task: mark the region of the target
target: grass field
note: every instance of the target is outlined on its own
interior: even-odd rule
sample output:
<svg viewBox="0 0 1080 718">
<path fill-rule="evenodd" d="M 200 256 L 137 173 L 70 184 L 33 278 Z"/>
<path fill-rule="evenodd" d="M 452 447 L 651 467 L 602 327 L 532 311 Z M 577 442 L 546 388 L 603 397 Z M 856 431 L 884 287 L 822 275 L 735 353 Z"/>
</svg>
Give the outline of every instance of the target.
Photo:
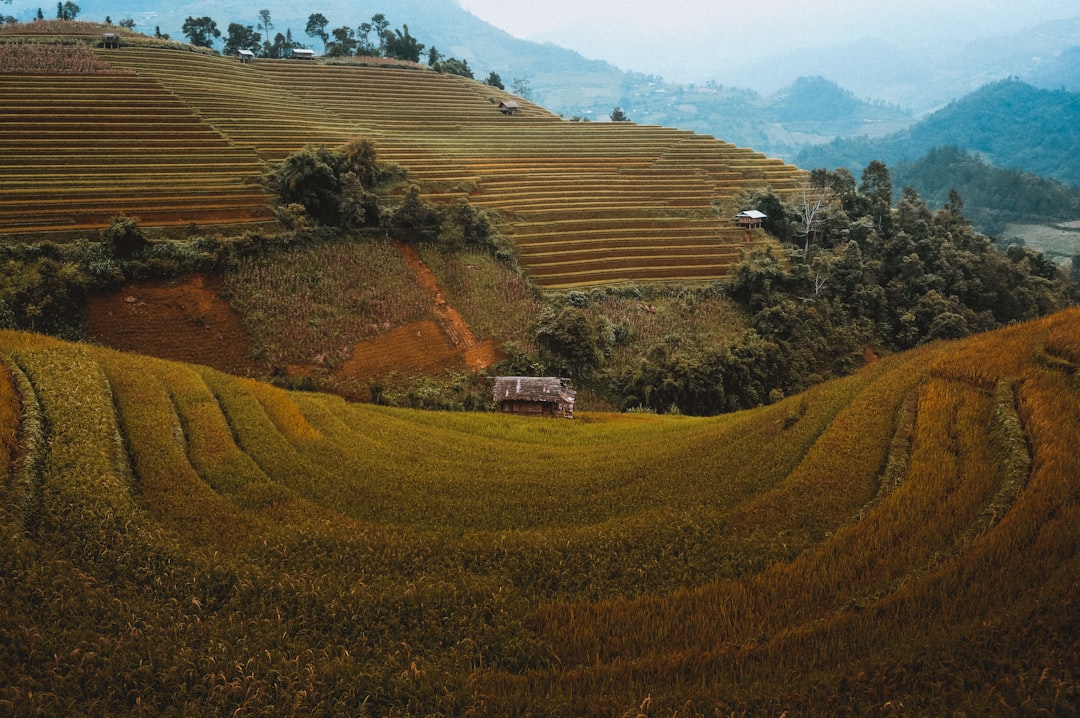
<svg viewBox="0 0 1080 718">
<path fill-rule="evenodd" d="M 12 714 L 577 715 L 1070 715 L 1079 711 L 1080 479 L 1074 452 L 1080 437 L 1080 311 L 1070 310 L 1033 323 L 888 357 L 856 373 L 761 409 L 708 419 L 586 413 L 572 421 L 387 409 L 315 393 L 291 393 L 205 368 L 13 332 L 0 332 L 0 458 L 11 456 L 0 499 L 0 708 Z"/>
</svg>

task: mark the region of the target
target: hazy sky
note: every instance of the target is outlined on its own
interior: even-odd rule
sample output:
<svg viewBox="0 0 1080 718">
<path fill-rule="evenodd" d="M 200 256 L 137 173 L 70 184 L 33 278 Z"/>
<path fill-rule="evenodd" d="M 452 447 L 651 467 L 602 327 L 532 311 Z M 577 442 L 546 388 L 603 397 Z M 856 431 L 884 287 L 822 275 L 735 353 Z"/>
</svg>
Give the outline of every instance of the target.
<svg viewBox="0 0 1080 718">
<path fill-rule="evenodd" d="M 889 38 L 905 49 L 922 49 L 946 42 L 953 46 L 984 36 L 1002 34 L 1045 21 L 1080 15 L 1075 0 L 909 0 L 891 3 L 872 0 L 461 0 L 460 5 L 475 15 L 519 38 L 555 42 L 592 58 L 607 60 L 622 68 L 659 74 L 676 81 L 705 81 L 719 65 L 750 65 L 771 55 L 798 49 L 827 46 L 864 37 Z"/>
</svg>

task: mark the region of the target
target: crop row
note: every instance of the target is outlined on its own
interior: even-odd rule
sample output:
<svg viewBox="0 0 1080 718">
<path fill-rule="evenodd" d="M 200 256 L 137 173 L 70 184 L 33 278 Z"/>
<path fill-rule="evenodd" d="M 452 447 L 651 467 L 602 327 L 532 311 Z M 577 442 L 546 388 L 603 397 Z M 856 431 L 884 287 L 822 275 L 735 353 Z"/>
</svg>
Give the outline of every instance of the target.
<svg viewBox="0 0 1080 718">
<path fill-rule="evenodd" d="M 256 155 L 238 149 L 153 78 L 125 77 L 113 78 L 51 78 L 46 81 L 5 83 L 4 97 L 12 101 L 0 111 L 0 124 L 4 129 L 0 145 L 5 150 L 0 165 L 0 186 L 6 187 L 0 203 L 0 232 L 79 230 L 103 226 L 118 213 L 136 214 L 147 226 L 201 223 L 266 222 L 271 216 L 267 193 L 249 182 L 265 167 Z M 130 102 L 136 114 L 124 120 L 120 109 Z"/>
<path fill-rule="evenodd" d="M 875 362 L 856 374 L 754 411 L 706 419 L 636 415 L 589 415 L 585 421 L 543 423 L 511 416 L 393 410 L 314 393 L 290 393 L 206 369 L 2 331 L 0 349 L 24 406 L 40 409 L 36 424 L 23 412 L 21 436 L 36 436 L 40 458 L 22 484 L 0 486 L 4 580 L 0 626 L 14 640 L 0 643 L 0 699 L 35 713 L 129 713 L 133 702 L 156 714 L 353 711 L 436 713 L 603 715 L 740 713 L 870 715 L 898 709 L 919 714 L 1076 714 L 1076 578 L 1080 509 L 1074 453 L 1080 438 L 1080 401 L 1075 380 L 1080 318 L 1075 310 L 962 343 L 937 344 Z M 16 503 L 27 485 L 36 519 L 28 526 Z M 5 376 L 0 395 L 12 401 Z"/>
<path fill-rule="evenodd" d="M 793 167 L 723 142 L 678 130 L 618 123 L 568 123 L 517 97 L 522 109 L 513 117 L 502 116 L 495 103 L 513 96 L 459 78 L 417 69 L 338 66 L 269 60 L 247 65 L 225 58 L 147 48 L 125 48 L 106 53 L 111 65 L 139 73 L 124 80 L 161 100 L 163 92 L 197 115 L 175 118 L 196 128 L 190 136 L 178 136 L 183 127 L 145 124 L 133 139 L 143 148 L 164 152 L 184 146 L 248 147 L 263 160 L 276 161 L 308 144 L 337 144 L 360 132 L 373 138 L 382 159 L 400 164 L 435 200 L 468 195 L 470 202 L 508 213 L 507 234 L 523 243 L 549 236 L 603 239 L 602 233 L 634 225 L 656 236 L 693 236 L 703 231 L 700 220 L 718 198 L 731 200 L 747 187 L 769 185 L 779 191 L 791 191 L 802 176 Z M 36 127 L 38 140 L 72 152 L 102 151 L 110 147 L 109 128 L 116 126 L 116 110 L 87 108 L 88 93 L 108 94 L 108 78 L 95 77 L 93 87 L 76 94 L 80 109 L 74 112 L 54 103 L 65 89 L 62 80 L 49 80 L 38 97 L 48 97 L 55 133 Z M 25 115 L 25 108 L 8 119 L 21 145 L 27 143 L 27 129 L 18 129 L 17 118 Z M 617 240 L 609 245 L 613 262 L 620 258 Z M 552 223 L 546 230 L 514 219 Z M 661 208 L 669 215 L 662 223 L 655 218 Z M 87 124 L 71 122 L 84 111 Z M 80 133 L 96 136 L 77 144 Z"/>
</svg>

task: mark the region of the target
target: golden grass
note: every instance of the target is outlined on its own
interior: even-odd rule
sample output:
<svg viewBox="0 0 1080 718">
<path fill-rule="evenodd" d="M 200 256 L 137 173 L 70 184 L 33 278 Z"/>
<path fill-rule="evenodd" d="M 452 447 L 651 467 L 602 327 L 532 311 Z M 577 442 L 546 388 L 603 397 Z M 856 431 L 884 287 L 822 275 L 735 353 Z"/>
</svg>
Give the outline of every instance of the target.
<svg viewBox="0 0 1080 718">
<path fill-rule="evenodd" d="M 0 702 L 38 712 L 135 713 L 135 701 L 155 713 L 561 714 L 565 715 L 872 714 L 890 704 L 918 714 L 1074 713 L 1080 705 L 1076 643 L 1080 572 L 1080 476 L 1075 459 L 1080 413 L 1072 350 L 1080 339 L 1080 312 L 1074 310 L 965 341 L 937 344 L 875 362 L 857 374 L 761 409 L 713 418 L 586 414 L 572 421 L 395 410 L 313 393 L 290 393 L 205 369 L 10 332 L 0 333 L 0 351 L 9 370 L 7 432 L 22 406 L 19 437 L 38 435 L 39 461 L 27 463 L 24 440 L 16 463 L 30 474 L 7 488 L 0 535 L 0 629 L 16 641 L 0 644 Z"/>
<path fill-rule="evenodd" d="M 543 257 L 524 251 L 520 260 L 539 285 L 550 287 L 597 286 L 628 281 L 711 280 L 723 277 L 745 242 L 727 218 L 714 218 L 713 201 L 760 187 L 789 193 L 803 174 L 797 168 L 715 139 L 676 129 L 628 124 L 564 122 L 542 108 L 524 101 L 519 115 L 508 119 L 497 110 L 497 102 L 512 96 L 474 81 L 421 69 L 264 60 L 247 65 L 228 58 L 161 48 L 127 46 L 98 53 L 102 63 L 137 76 L 80 75 L 78 88 L 59 75 L 26 78 L 0 90 L 0 120 L 6 120 L 9 149 L 56 157 L 96 154 L 140 159 L 126 165 L 126 175 L 142 178 L 147 191 L 141 195 L 106 193 L 91 180 L 101 169 L 83 170 L 68 177 L 69 207 L 62 212 L 21 204 L 0 207 L 0 232 L 16 235 L 37 231 L 77 231 L 103 226 L 120 209 L 139 217 L 145 226 L 174 226 L 192 221 L 207 224 L 194 214 L 212 200 L 197 193 L 215 187 L 213 223 L 242 225 L 271 220 L 268 196 L 241 189 L 243 173 L 226 178 L 213 167 L 239 152 L 271 164 L 308 145 L 338 145 L 359 133 L 373 139 L 382 160 L 400 165 L 432 202 L 462 199 L 506 214 L 502 232 L 523 246 L 544 242 Z M 161 174 L 178 152 L 209 157 L 205 168 L 184 170 L 188 180 L 180 184 Z M 56 180 L 29 172 L 18 183 L 31 195 L 45 196 Z M 137 109 L 128 122 L 116 122 L 117 103 Z M 572 248 L 591 239 L 594 254 L 585 257 Z M 252 167 L 245 176 L 253 182 L 264 170 Z M 96 101 L 102 94 L 115 98 L 110 104 Z M 171 192 L 174 204 L 163 208 Z"/>
</svg>

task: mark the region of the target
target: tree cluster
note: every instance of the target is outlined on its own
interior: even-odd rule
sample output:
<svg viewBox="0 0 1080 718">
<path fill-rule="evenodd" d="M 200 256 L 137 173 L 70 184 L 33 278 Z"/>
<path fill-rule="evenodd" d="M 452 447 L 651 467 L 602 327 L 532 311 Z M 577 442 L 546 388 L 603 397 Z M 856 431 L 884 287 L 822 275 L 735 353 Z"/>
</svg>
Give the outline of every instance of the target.
<svg viewBox="0 0 1080 718">
<path fill-rule="evenodd" d="M 962 199 L 954 191 L 943 209 L 932 212 L 914 189 L 905 188 L 894 207 L 889 169 L 877 161 L 867 166 L 858 185 L 848 170 L 815 171 L 800 198 L 788 204 L 769 191 L 750 198 L 752 205 L 769 215 L 768 229 L 790 246 L 786 258 L 764 250 L 742 259 L 722 289 L 747 312 L 748 330 L 727 346 L 712 349 L 686 348 L 676 341 L 650 348 L 634 366 L 604 378 L 617 406 L 701 414 L 751 407 L 803 389 L 827 377 L 846 374 L 862 362 L 867 346 L 880 351 L 898 351 L 931 341 L 959 338 L 1048 314 L 1080 301 L 1079 288 L 1039 253 L 1016 245 L 1000 253 L 987 237 L 974 231 L 964 214 Z"/>
<path fill-rule="evenodd" d="M 406 242 L 436 244 L 448 251 L 459 251 L 468 248 L 484 249 L 502 258 L 505 250 L 493 229 L 486 213 L 473 207 L 466 200 L 437 206 L 424 202 L 416 185 L 408 185 L 403 192 L 393 190 L 394 180 L 402 179 L 395 168 L 379 161 L 373 144 L 365 138 L 356 138 L 340 148 L 307 148 L 286 158 L 270 176 L 269 181 L 279 197 L 279 215 L 287 227 L 298 229 L 313 222 L 323 226 L 350 230 L 379 228 L 387 234 Z"/>
<path fill-rule="evenodd" d="M 380 219 L 379 199 L 376 193 L 380 185 L 393 177 L 395 170 L 379 161 L 373 144 L 365 138 L 356 138 L 343 146 L 332 150 L 323 146 L 315 148 L 309 147 L 286 158 L 268 178 L 279 199 L 281 207 L 292 213 L 294 223 L 296 212 L 289 207 L 299 207 L 302 215 L 323 225 L 338 226 L 350 229 L 378 226 Z"/>
</svg>

